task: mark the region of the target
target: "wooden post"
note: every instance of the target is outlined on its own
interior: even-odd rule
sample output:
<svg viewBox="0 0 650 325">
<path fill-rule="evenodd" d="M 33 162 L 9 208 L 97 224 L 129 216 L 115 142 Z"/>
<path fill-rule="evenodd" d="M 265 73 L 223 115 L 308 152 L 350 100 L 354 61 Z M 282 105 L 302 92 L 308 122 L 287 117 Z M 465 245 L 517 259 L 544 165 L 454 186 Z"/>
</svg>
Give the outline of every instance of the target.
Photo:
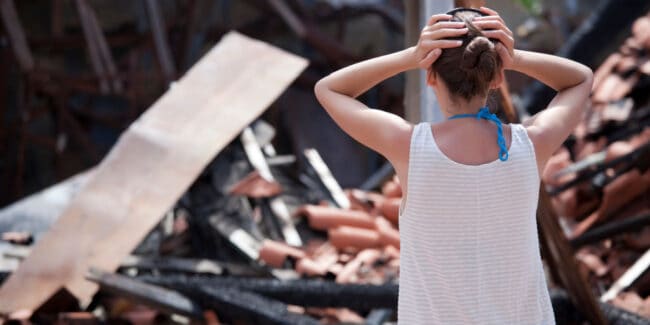
<svg viewBox="0 0 650 325">
<path fill-rule="evenodd" d="M 405 118 L 409 121 L 415 123 L 421 121 L 425 121 L 434 122 L 441 121 L 443 117 L 433 91 L 426 83 L 426 73 L 423 69 L 408 71 L 406 75 L 405 104 Z M 453 8 L 453 0 L 438 1 L 426 0 L 412 1 L 405 1 L 405 7 L 406 11 L 405 20 L 405 47 L 416 45 L 421 31 L 431 15 L 446 12 Z"/>
</svg>

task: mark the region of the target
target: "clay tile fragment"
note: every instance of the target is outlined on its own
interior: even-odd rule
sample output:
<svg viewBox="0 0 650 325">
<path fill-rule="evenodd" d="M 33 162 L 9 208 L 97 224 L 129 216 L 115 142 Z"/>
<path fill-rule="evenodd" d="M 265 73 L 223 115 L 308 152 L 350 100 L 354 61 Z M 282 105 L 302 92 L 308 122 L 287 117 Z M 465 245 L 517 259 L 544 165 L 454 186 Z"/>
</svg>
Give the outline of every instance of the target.
<svg viewBox="0 0 650 325">
<path fill-rule="evenodd" d="M 303 214 L 307 216 L 310 227 L 320 230 L 324 230 L 343 225 L 364 228 L 374 228 L 374 219 L 368 214 L 362 211 L 346 210 L 330 207 L 310 205 L 306 205 L 299 209 L 298 214 Z"/>
<path fill-rule="evenodd" d="M 398 224 L 399 213 L 399 209 L 401 202 L 402 198 L 387 198 L 382 204 L 380 208 L 382 215 L 388 219 L 395 224 Z"/>
<path fill-rule="evenodd" d="M 326 274 L 328 268 L 321 268 L 323 267 L 312 259 L 308 258 L 301 258 L 296 264 L 295 271 L 302 275 L 317 276 L 321 276 Z"/>
<path fill-rule="evenodd" d="M 358 210 L 368 212 L 372 211 L 374 207 L 374 203 L 367 194 L 367 192 L 357 189 L 349 189 L 344 191 L 345 192 L 351 204 L 350 209 L 354 210 Z"/>
<path fill-rule="evenodd" d="M 339 226 L 328 231 L 328 236 L 333 246 L 343 249 L 344 248 L 351 247 L 361 249 L 380 246 L 380 234 L 375 230 L 346 226 Z"/>
<path fill-rule="evenodd" d="M 216 313 L 212 310 L 207 310 L 203 313 L 205 324 L 210 325 L 219 325 L 221 324 Z"/>
<path fill-rule="evenodd" d="M 387 182 L 383 185 L 381 190 L 383 195 L 387 197 L 388 198 L 398 198 L 402 197 L 402 189 L 398 180 L 396 176 L 393 179 Z"/>
<path fill-rule="evenodd" d="M 33 242 L 33 238 L 31 234 L 27 232 L 4 232 L 6 233 L 2 233 L 1 240 L 4 241 L 14 244 L 23 245 L 28 245 L 32 243 Z"/>
<path fill-rule="evenodd" d="M 614 68 L 622 58 L 622 55 L 618 53 L 614 53 L 608 57 L 594 73 L 593 82 L 593 88 L 594 90 L 600 87 L 605 78 L 611 74 Z"/>
<path fill-rule="evenodd" d="M 300 274 L 305 274 L 310 276 L 314 276 L 318 275 L 321 276 L 326 274 L 330 270 L 331 266 L 335 264 L 338 260 L 338 255 L 335 250 L 328 250 L 314 257 L 305 257 L 300 259 L 296 264 L 296 271 Z"/>
<path fill-rule="evenodd" d="M 635 292 L 621 292 L 617 297 L 612 300 L 613 305 L 618 307 L 629 311 L 633 313 L 639 314 L 644 307 L 644 300 Z"/>
<path fill-rule="evenodd" d="M 229 194 L 245 196 L 255 198 L 273 197 L 281 193 L 282 191 L 280 184 L 274 181 L 268 181 L 261 176 L 258 171 L 253 171 L 240 181 L 232 186 L 229 190 Z"/>
<path fill-rule="evenodd" d="M 382 244 L 387 245 L 391 245 L 399 249 L 400 245 L 399 231 L 393 227 L 393 225 L 386 219 L 382 217 L 377 217 L 375 223 L 380 236 L 379 240 Z"/>
<path fill-rule="evenodd" d="M 400 250 L 394 246 L 392 245 L 386 245 L 383 250 L 383 254 L 389 259 L 399 259 L 400 255 Z"/>
<path fill-rule="evenodd" d="M 576 255 L 576 258 L 581 262 L 592 272 L 597 276 L 600 277 L 604 276 L 608 271 L 608 268 L 599 256 L 585 249 L 581 249 Z"/>
<path fill-rule="evenodd" d="M 647 49 L 650 49 L 650 33 L 648 32 L 650 29 L 650 18 L 647 16 L 639 18 L 635 21 L 632 27 L 633 37 Z"/>
<path fill-rule="evenodd" d="M 358 278 L 358 272 L 360 268 L 364 265 L 371 265 L 381 256 L 381 252 L 377 249 L 365 249 L 359 252 L 355 258 L 346 264 L 337 276 L 335 281 L 338 283 L 347 283 L 356 282 Z"/>
<path fill-rule="evenodd" d="M 273 267 L 277 268 L 281 268 L 288 257 L 291 257 L 295 259 L 302 259 L 305 255 L 303 251 L 295 247 L 288 245 L 284 243 L 271 240 L 264 240 L 261 248 L 259 254 L 259 259 L 263 261 L 267 264 Z"/>
</svg>

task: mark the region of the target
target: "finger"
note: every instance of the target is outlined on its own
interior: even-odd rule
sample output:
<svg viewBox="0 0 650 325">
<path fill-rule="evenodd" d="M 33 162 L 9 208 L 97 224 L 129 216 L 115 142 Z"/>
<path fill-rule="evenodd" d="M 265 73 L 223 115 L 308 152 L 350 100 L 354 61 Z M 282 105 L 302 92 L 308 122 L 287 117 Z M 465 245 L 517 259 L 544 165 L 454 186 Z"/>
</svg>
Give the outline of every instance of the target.
<svg viewBox="0 0 650 325">
<path fill-rule="evenodd" d="M 505 32 L 502 30 L 484 30 L 483 33 L 486 37 L 499 40 L 501 42 L 509 49 L 511 49 L 514 45 L 514 39 Z"/>
<path fill-rule="evenodd" d="M 485 21 L 495 21 L 493 20 L 499 21 L 505 26 L 506 24 L 504 20 L 499 16 L 477 16 L 472 19 L 472 22 Z"/>
<path fill-rule="evenodd" d="M 479 8 L 479 10 L 489 15 L 499 16 L 498 12 L 494 10 L 483 6 Z"/>
<path fill-rule="evenodd" d="M 449 38 L 454 37 L 458 37 L 467 33 L 469 28 L 447 28 L 445 29 L 439 29 L 428 32 L 423 32 L 420 37 L 424 39 L 429 39 L 431 40 Z"/>
<path fill-rule="evenodd" d="M 504 30 L 508 35 L 512 36 L 513 34 L 511 30 L 506 27 L 503 23 L 497 20 L 486 20 L 482 21 L 477 21 L 473 22 L 474 25 L 482 30 L 490 30 L 488 29 L 497 30 Z"/>
<path fill-rule="evenodd" d="M 436 29 L 447 28 L 461 28 L 466 27 L 464 22 L 452 22 L 446 21 L 444 22 L 438 22 L 432 25 L 428 25 L 423 28 L 423 31 L 431 31 Z"/>
<path fill-rule="evenodd" d="M 437 48 L 429 52 L 429 53 L 424 59 L 419 62 L 419 66 L 425 68 L 426 68 L 432 65 L 442 53 L 442 49 Z"/>
<path fill-rule="evenodd" d="M 512 60 L 512 55 L 505 46 L 501 43 L 497 43 L 496 48 L 497 53 L 503 58 L 507 58 L 508 60 Z"/>
<path fill-rule="evenodd" d="M 452 16 L 451 15 L 443 14 L 437 14 L 431 16 L 427 23 L 427 25 L 432 25 L 441 20 L 448 20 L 452 18 Z"/>
<path fill-rule="evenodd" d="M 420 47 L 425 50 L 429 50 L 429 51 L 433 50 L 437 48 L 442 49 L 449 48 L 453 48 L 461 46 L 463 42 L 459 40 L 444 40 L 437 39 L 439 40 L 425 40 L 420 43 Z"/>
</svg>

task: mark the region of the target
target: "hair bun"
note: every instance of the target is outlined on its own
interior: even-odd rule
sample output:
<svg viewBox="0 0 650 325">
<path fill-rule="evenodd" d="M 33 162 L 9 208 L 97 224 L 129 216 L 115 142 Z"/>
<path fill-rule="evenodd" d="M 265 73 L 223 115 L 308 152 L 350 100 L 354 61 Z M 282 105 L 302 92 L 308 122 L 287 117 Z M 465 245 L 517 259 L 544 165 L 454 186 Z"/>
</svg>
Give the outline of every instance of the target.
<svg viewBox="0 0 650 325">
<path fill-rule="evenodd" d="M 472 39 L 466 47 L 462 55 L 460 62 L 460 68 L 466 71 L 471 70 L 478 69 L 482 72 L 494 71 L 497 65 L 497 55 L 495 46 L 489 39 L 484 36 L 477 36 Z"/>
</svg>

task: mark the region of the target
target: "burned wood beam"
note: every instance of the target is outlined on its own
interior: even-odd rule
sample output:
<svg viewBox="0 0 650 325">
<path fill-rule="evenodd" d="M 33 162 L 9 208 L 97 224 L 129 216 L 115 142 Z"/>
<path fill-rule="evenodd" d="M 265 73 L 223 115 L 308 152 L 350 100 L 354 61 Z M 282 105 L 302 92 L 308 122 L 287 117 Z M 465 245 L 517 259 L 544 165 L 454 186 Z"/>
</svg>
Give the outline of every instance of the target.
<svg viewBox="0 0 650 325">
<path fill-rule="evenodd" d="M 154 0 L 144 0 L 150 24 L 150 27 L 153 34 L 156 53 L 166 81 L 170 83 L 176 79 L 176 71 L 171 52 L 167 39 L 165 24 L 161 13 L 158 1 Z"/>
<path fill-rule="evenodd" d="M 613 299 L 623 290 L 631 285 L 640 277 L 650 268 L 650 248 L 618 279 L 600 298 L 600 302 L 605 302 L 609 301 Z"/>
<path fill-rule="evenodd" d="M 310 148 L 303 151 L 306 158 L 332 199 L 337 206 L 343 209 L 350 209 L 350 201 L 336 180 L 316 149 Z"/>
<path fill-rule="evenodd" d="M 86 2 L 85 9 L 90 26 L 92 35 L 98 50 L 100 58 L 109 79 L 111 79 L 113 90 L 116 94 L 120 94 L 123 92 L 123 88 L 121 80 L 119 80 L 117 68 L 106 39 L 94 12 Z"/>
<path fill-rule="evenodd" d="M 576 249 L 582 246 L 600 241 L 622 233 L 639 231 L 645 227 L 650 225 L 650 214 L 636 216 L 627 218 L 621 220 L 613 221 L 597 228 L 591 230 L 571 240 L 570 243 L 574 249 Z"/>
<path fill-rule="evenodd" d="M 75 0 L 80 21 L 88 50 L 89 57 L 91 65 L 99 82 L 99 87 L 102 94 L 106 94 L 110 93 L 110 86 L 106 77 L 107 73 L 101 57 L 99 45 L 96 38 L 95 28 L 93 26 L 93 21 L 90 17 L 92 13 L 85 0 Z"/>
<path fill-rule="evenodd" d="M 650 141 L 629 153 L 606 162 L 599 165 L 595 168 L 577 176 L 573 179 L 559 186 L 550 189 L 548 193 L 553 196 L 565 191 L 573 186 L 591 179 L 608 169 L 621 165 L 612 178 L 604 174 L 602 180 L 603 181 L 593 184 L 601 187 L 609 183 L 615 178 L 628 171 L 634 169 L 639 169 L 642 173 L 650 167 Z"/>
<path fill-rule="evenodd" d="M 303 23 L 297 15 L 295 15 L 291 9 L 284 0 L 267 0 L 271 6 L 282 18 L 285 22 L 295 34 L 301 38 L 305 38 L 307 35 L 307 29 Z"/>
<path fill-rule="evenodd" d="M 26 40 L 25 34 L 16 10 L 15 5 L 13 0 L 0 0 L 0 12 L 4 26 L 10 41 L 12 49 L 16 58 L 19 63 L 22 70 L 26 72 L 33 70 L 35 65 L 33 57 Z"/>
<path fill-rule="evenodd" d="M 317 320 L 304 315 L 288 312 L 287 304 L 247 290 L 243 287 L 228 284 L 228 278 L 218 277 L 214 279 L 223 280 L 219 283 L 193 280 L 193 277 L 178 276 L 174 277 L 170 276 L 161 277 L 143 276 L 136 279 L 178 290 L 195 299 L 205 308 L 214 309 L 218 314 L 239 320 L 244 317 L 253 324 L 320 324 Z"/>
<path fill-rule="evenodd" d="M 362 284 L 340 284 L 332 281 L 305 279 L 287 280 L 240 277 L 223 277 L 171 275 L 167 276 L 141 276 L 137 279 L 167 287 L 174 288 L 180 286 L 190 284 L 197 287 L 208 287 L 215 288 L 234 287 L 253 292 L 279 300 L 289 304 L 299 305 L 307 307 L 345 307 L 356 310 L 369 310 L 377 308 L 396 308 L 397 304 L 398 284 L 388 283 L 380 285 Z"/>
<path fill-rule="evenodd" d="M 553 177 L 555 178 L 559 178 L 565 175 L 573 173 L 577 173 L 594 165 L 596 165 L 604 162 L 606 157 L 606 151 L 604 150 L 599 152 L 594 153 L 575 163 L 557 172 Z"/>
<path fill-rule="evenodd" d="M 202 308 L 195 302 L 183 295 L 175 291 L 146 283 L 130 277 L 109 273 L 96 269 L 91 268 L 86 275 L 86 279 L 99 284 L 101 289 L 119 296 L 125 297 L 136 302 L 156 308 L 171 314 L 179 314 L 193 318 L 198 320 L 202 319 Z"/>
<path fill-rule="evenodd" d="M 270 182 L 274 182 L 275 179 L 264 156 L 261 147 L 257 141 L 251 128 L 247 127 L 242 131 L 240 138 L 246 154 L 250 162 L 263 178 Z M 296 229 L 286 204 L 280 197 L 276 196 L 269 200 L 270 207 L 278 221 L 284 239 L 288 244 L 296 246 L 302 245 L 302 241 L 299 234 Z"/>
<path fill-rule="evenodd" d="M 254 324 L 284 325 L 288 324 L 311 325 L 318 325 L 322 323 L 311 317 L 301 314 L 289 312 L 287 304 L 267 298 L 263 296 L 234 288 L 195 287 L 188 289 L 188 294 L 200 299 L 205 307 L 213 309 L 220 315 L 228 316 L 235 319 L 248 319 Z"/>
<path fill-rule="evenodd" d="M 321 32 L 312 22 L 303 22 L 291 9 L 287 4 L 285 0 L 266 0 L 270 6 L 299 38 L 303 39 L 317 50 L 323 54 L 323 56 L 339 65 L 346 61 L 357 61 L 356 57 L 350 53 L 337 42 Z"/>
</svg>

